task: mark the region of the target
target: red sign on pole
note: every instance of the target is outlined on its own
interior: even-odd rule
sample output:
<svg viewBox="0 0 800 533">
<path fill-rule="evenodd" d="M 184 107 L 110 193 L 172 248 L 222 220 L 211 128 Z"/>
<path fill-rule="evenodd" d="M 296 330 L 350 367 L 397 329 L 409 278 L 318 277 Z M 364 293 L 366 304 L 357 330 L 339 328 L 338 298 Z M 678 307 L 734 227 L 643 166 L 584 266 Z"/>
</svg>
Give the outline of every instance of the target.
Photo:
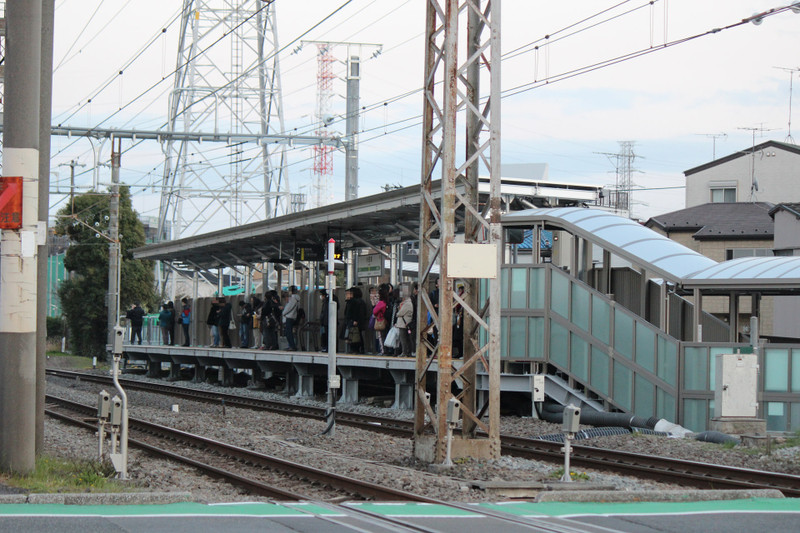
<svg viewBox="0 0 800 533">
<path fill-rule="evenodd" d="M 0 229 L 21 229 L 22 225 L 22 177 L 0 177 Z"/>
</svg>

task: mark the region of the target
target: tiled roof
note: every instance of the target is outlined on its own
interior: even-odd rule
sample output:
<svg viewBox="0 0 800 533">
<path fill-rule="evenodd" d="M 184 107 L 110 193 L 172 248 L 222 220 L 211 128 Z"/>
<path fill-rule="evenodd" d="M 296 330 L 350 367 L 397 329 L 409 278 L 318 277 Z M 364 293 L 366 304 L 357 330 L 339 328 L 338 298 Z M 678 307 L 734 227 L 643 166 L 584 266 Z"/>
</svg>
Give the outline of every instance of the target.
<svg viewBox="0 0 800 533">
<path fill-rule="evenodd" d="M 645 225 L 651 228 L 658 228 L 668 233 L 675 232 L 693 232 L 693 238 L 700 240 L 763 239 L 772 239 L 774 235 L 774 223 L 770 214 L 774 205 L 767 202 L 740 202 L 738 203 L 710 203 L 696 206 L 652 217 Z"/>
</svg>

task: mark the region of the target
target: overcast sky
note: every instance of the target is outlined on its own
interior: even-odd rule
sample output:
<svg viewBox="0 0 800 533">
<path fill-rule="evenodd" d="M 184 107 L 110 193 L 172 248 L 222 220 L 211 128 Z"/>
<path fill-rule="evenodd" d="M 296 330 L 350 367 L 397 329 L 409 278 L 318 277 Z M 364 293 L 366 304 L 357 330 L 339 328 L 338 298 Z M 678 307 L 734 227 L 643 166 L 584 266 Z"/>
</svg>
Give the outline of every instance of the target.
<svg viewBox="0 0 800 533">
<path fill-rule="evenodd" d="M 771 131 L 757 132 L 755 141 L 787 139 L 789 115 L 789 73 L 774 67 L 800 68 L 800 16 L 789 12 L 666 48 L 632 60 L 543 86 L 533 82 L 615 57 L 727 26 L 755 13 L 784 5 L 787 1 L 739 0 L 661 0 L 657 2 L 609 0 L 538 1 L 505 0 L 502 5 L 502 48 L 505 53 L 526 47 L 502 62 L 502 87 L 509 95 L 502 100 L 502 163 L 549 163 L 551 180 L 613 184 L 613 165 L 603 153 L 618 152 L 618 141 L 635 141 L 635 181 L 643 190 L 634 193 L 634 215 L 644 218 L 683 207 L 683 171 L 711 160 L 715 133 L 717 158 L 750 146 L 754 127 Z M 154 129 L 166 122 L 167 94 L 171 88 L 179 24 L 173 21 L 182 3 L 176 0 L 56 0 L 54 124 Z M 419 182 L 421 128 L 417 125 L 422 103 L 420 92 L 399 100 L 394 98 L 422 86 L 425 1 L 355 0 L 303 38 L 313 40 L 347 41 L 383 44 L 383 53 L 362 65 L 361 104 L 370 108 L 361 121 L 359 196 L 377 193 L 383 185 L 410 185 Z M 316 50 L 308 45 L 294 55 L 289 49 L 280 57 L 286 126 L 306 131 L 314 119 L 316 88 Z M 123 157 L 122 181 L 134 186 L 135 206 L 142 215 L 158 215 L 158 198 L 145 186 L 159 184 L 163 160 L 160 145 L 144 143 Z M 291 42 L 347 0 L 276 0 L 280 45 Z M 76 159 L 88 166 L 79 168 L 78 184 L 90 184 L 93 157 L 90 142 L 54 138 L 54 184 L 69 185 L 69 168 L 57 165 Z M 309 150 L 291 151 L 290 182 L 293 191 L 307 191 L 311 181 Z M 334 155 L 334 197 L 343 200 L 344 155 Z M 341 78 L 334 80 L 333 114 L 345 114 L 345 83 Z M 571 29 L 564 28 L 618 4 L 617 8 Z M 344 64 L 335 64 L 335 72 L 343 75 Z M 344 60 L 344 47 L 333 54 Z M 529 88 L 513 95 L 513 87 Z M 344 134 L 344 123 L 333 126 Z M 121 76 L 117 73 L 134 57 Z M 527 45 L 538 41 L 539 51 Z M 152 38 L 156 42 L 139 53 Z M 800 83 L 795 73 L 795 94 Z M 100 157 L 108 160 L 107 148 Z"/>
</svg>

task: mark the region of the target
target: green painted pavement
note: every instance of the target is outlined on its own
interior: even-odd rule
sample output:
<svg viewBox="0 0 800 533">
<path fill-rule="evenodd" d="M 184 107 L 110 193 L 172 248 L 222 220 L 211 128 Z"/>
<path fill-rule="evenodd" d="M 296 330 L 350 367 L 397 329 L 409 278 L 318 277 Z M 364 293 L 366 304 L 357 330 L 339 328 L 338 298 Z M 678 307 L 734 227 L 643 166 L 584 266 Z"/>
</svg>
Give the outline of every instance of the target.
<svg viewBox="0 0 800 533">
<path fill-rule="evenodd" d="M 532 517 L 555 516 L 604 515 L 646 515 L 727 512 L 755 512 L 800 513 L 800 499 L 762 499 L 691 502 L 578 503 L 564 502 L 533 503 L 529 502 L 515 502 L 471 504 L 472 511 L 436 504 L 369 502 L 357 502 L 347 503 L 342 506 L 391 517 L 466 517 L 480 514 L 482 510 L 500 511 L 511 515 Z M 185 503 L 133 505 L 70 505 L 48 504 L 0 504 L 0 516 L 104 516 L 108 517 L 137 516 L 243 516 L 268 517 L 342 516 L 343 512 L 310 502 L 285 504 L 263 503 L 238 503 L 209 505 L 189 502 Z"/>
<path fill-rule="evenodd" d="M 482 507 L 519 516 L 573 516 L 577 515 L 674 514 L 706 513 L 717 512 L 767 512 L 800 513 L 800 499 L 779 499 L 758 498 L 745 500 L 724 500 L 693 502 L 650 502 L 604 503 L 549 502 L 540 504 L 529 502 L 515 502 L 491 504 L 479 504 L 478 508 Z"/>
<path fill-rule="evenodd" d="M 188 502 L 186 503 L 133 505 L 69 505 L 47 504 L 10 504 L 0 505 L 0 516 L 98 516 L 259 516 L 270 517 L 296 517 L 313 515 L 342 516 L 341 512 L 310 503 L 291 504 L 253 503 L 241 503 L 208 505 Z"/>
</svg>

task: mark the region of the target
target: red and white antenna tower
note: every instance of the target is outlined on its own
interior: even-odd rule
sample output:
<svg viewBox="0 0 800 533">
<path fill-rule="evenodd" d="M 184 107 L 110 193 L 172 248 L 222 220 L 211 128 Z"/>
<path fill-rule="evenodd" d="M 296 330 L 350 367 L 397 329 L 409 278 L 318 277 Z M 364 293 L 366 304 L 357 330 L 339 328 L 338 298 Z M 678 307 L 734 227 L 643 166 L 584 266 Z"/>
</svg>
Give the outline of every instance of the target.
<svg viewBox="0 0 800 533">
<path fill-rule="evenodd" d="M 317 78 L 317 107 L 316 118 L 318 122 L 318 128 L 314 134 L 325 138 L 330 135 L 327 128 L 334 118 L 331 112 L 331 100 L 333 95 L 332 84 L 334 77 L 332 70 L 332 63 L 336 60 L 330 52 L 331 46 L 326 44 L 317 44 L 318 52 L 317 61 L 318 65 Z M 332 147 L 320 144 L 313 147 L 314 158 L 313 165 L 313 207 L 318 207 L 328 204 L 332 197 L 330 182 L 333 171 L 333 158 Z"/>
</svg>

